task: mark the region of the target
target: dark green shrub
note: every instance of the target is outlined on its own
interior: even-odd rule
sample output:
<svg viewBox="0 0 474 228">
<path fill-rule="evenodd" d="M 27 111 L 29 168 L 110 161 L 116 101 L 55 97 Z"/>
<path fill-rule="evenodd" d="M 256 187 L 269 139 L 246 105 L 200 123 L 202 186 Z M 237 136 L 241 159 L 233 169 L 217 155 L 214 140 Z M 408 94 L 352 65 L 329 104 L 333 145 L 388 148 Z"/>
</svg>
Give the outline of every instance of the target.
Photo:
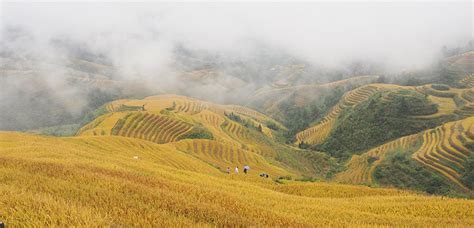
<svg viewBox="0 0 474 228">
<path fill-rule="evenodd" d="M 442 91 L 447 91 L 451 88 L 449 86 L 442 84 L 433 84 L 432 83 L 431 88 Z"/>
<path fill-rule="evenodd" d="M 267 127 L 271 129 L 271 130 L 275 130 L 276 131 L 280 130 L 280 129 L 276 123 L 272 121 L 266 121 L 265 123 Z"/>
<path fill-rule="evenodd" d="M 200 125 L 196 125 L 198 126 L 195 126 L 187 133 L 177 138 L 177 140 L 188 139 L 213 139 L 213 135 L 212 134 L 209 130 L 204 127 Z"/>
<path fill-rule="evenodd" d="M 379 157 L 375 156 L 371 156 L 367 158 L 367 159 L 368 164 L 371 164 L 376 161 L 379 160 Z"/>
</svg>

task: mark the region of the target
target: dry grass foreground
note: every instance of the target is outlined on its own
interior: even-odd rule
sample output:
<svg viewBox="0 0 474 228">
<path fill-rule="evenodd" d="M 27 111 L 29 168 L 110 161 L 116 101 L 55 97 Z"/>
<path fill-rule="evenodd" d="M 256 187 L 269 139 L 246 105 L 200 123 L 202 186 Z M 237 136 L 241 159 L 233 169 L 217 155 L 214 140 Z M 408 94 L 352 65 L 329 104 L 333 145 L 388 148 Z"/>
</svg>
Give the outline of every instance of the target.
<svg viewBox="0 0 474 228">
<path fill-rule="evenodd" d="M 144 140 L 112 136 L 92 137 L 56 138 L 14 133 L 0 132 L 0 219 L 8 226 L 78 226 L 131 225 L 135 226 L 196 225 L 268 225 L 272 226 L 327 225 L 400 225 L 423 226 L 429 225 L 446 226 L 474 226 L 474 201 L 421 195 L 403 191 L 324 183 L 306 183 L 292 182 L 285 184 L 277 184 L 270 179 L 260 179 L 254 171 L 247 175 L 226 175 L 209 165 L 190 155 L 177 151 L 170 145 L 159 145 Z"/>
</svg>

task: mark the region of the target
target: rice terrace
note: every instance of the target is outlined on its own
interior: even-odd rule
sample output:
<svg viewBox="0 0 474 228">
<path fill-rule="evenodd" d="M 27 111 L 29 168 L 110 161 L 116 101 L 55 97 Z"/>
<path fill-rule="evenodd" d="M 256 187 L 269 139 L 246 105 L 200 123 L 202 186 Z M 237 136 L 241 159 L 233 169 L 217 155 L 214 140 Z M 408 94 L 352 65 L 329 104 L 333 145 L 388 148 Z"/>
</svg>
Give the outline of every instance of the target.
<svg viewBox="0 0 474 228">
<path fill-rule="evenodd" d="M 94 227 L 259 226 L 282 227 L 345 226 L 474 227 L 474 40 L 472 36 L 472 1 L 353 2 L 329 1 L 292 2 L 120 2 L 60 2 L 10 1 L 1 3 L 0 64 L 0 227 Z"/>
</svg>

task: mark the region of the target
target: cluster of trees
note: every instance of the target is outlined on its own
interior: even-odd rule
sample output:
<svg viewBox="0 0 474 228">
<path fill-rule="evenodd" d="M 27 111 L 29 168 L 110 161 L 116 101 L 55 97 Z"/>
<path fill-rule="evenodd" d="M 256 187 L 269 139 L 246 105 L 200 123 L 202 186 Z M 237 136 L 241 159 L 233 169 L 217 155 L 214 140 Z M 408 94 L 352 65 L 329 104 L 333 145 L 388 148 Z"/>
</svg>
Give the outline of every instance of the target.
<svg viewBox="0 0 474 228">
<path fill-rule="evenodd" d="M 178 140 L 185 139 L 214 139 L 213 135 L 208 129 L 201 125 L 195 125 L 191 130 L 191 131 L 179 137 Z"/>
<path fill-rule="evenodd" d="M 80 125 L 78 124 L 70 124 L 66 125 L 61 125 L 37 129 L 30 131 L 29 132 L 37 134 L 47 135 L 61 137 L 65 137 L 74 136 L 79 129 L 80 129 Z"/>
<path fill-rule="evenodd" d="M 410 153 L 404 153 L 398 152 L 392 157 L 385 160 L 379 165 L 377 167 L 374 172 L 374 177 L 377 182 L 386 186 L 393 186 L 398 188 L 411 189 L 423 191 L 433 194 L 447 194 L 451 188 L 448 181 L 434 173 L 427 170 L 410 158 Z"/>
<path fill-rule="evenodd" d="M 432 88 L 437 90 L 446 91 L 450 89 L 449 86 L 442 84 L 432 84 L 431 86 Z"/>
<path fill-rule="evenodd" d="M 261 124 L 259 124 L 256 126 L 253 124 L 251 120 L 247 119 L 243 119 L 238 115 L 232 112 L 230 113 L 225 113 L 225 116 L 232 120 L 240 123 L 247 128 L 253 129 L 258 131 L 261 132 L 263 131 Z M 276 124 L 275 124 L 276 128 L 277 127 Z"/>
<path fill-rule="evenodd" d="M 173 101 L 172 106 L 165 109 L 165 110 L 169 111 L 172 111 L 176 109 L 176 103 L 177 102 Z"/>
<path fill-rule="evenodd" d="M 266 123 L 265 123 L 267 126 L 269 128 L 276 131 L 280 130 L 280 128 L 275 122 L 271 121 L 266 121 Z"/>
<path fill-rule="evenodd" d="M 142 106 L 130 106 L 122 104 L 116 111 L 120 112 L 121 111 L 139 111 L 144 110 L 144 105 Z"/>
<path fill-rule="evenodd" d="M 83 117 L 81 121 L 79 123 L 80 126 L 83 126 L 90 122 L 99 116 L 104 114 L 108 112 L 105 107 L 104 104 L 120 97 L 120 95 L 115 93 L 111 93 L 102 91 L 98 89 L 91 89 L 88 96 L 88 100 L 89 102 L 86 109 L 83 112 Z"/>
</svg>

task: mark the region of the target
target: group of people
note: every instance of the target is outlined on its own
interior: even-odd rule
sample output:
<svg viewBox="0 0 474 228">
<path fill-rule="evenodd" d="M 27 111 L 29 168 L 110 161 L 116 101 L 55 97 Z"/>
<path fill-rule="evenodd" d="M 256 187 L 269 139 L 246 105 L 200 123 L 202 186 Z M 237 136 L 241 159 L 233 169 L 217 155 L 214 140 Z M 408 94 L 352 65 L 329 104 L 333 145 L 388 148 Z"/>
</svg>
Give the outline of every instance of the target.
<svg viewBox="0 0 474 228">
<path fill-rule="evenodd" d="M 250 168 L 248 165 L 246 165 L 243 167 L 243 171 L 246 175 L 249 172 Z M 258 176 L 267 178 L 270 176 L 266 173 L 262 173 Z M 228 166 L 226 170 L 227 174 L 231 174 L 231 168 L 229 167 Z M 235 167 L 234 172 L 235 174 L 239 174 L 239 168 L 237 167 Z"/>
<path fill-rule="evenodd" d="M 246 164 L 243 168 L 244 173 L 247 174 L 250 169 L 251 168 L 247 165 Z M 235 174 L 239 174 L 239 168 L 237 167 L 236 166 L 234 170 Z M 230 175 L 231 171 L 230 166 L 229 168 L 228 166 L 226 171 L 228 175 L 229 173 Z"/>
</svg>

